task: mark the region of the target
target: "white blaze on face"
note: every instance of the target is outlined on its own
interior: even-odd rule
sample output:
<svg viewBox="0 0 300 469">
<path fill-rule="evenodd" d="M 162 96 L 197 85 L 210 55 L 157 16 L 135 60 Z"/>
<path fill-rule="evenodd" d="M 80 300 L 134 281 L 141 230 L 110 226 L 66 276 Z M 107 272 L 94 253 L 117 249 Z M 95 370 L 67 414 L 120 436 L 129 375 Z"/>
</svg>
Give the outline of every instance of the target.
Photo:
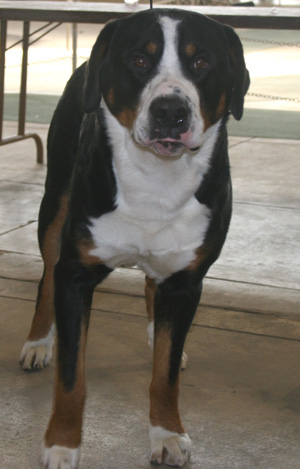
<svg viewBox="0 0 300 469">
<path fill-rule="evenodd" d="M 137 117 L 133 129 L 133 135 L 136 142 L 144 146 L 151 146 L 154 142 L 150 137 L 150 115 L 149 111 L 151 104 L 156 98 L 163 97 L 170 95 L 176 96 L 187 102 L 190 109 L 190 125 L 188 131 L 181 135 L 179 140 L 183 145 L 183 149 L 194 149 L 201 146 L 203 142 L 204 123 L 200 113 L 200 102 L 197 90 L 192 82 L 183 75 L 178 54 L 178 27 L 179 21 L 167 17 L 163 17 L 159 20 L 163 32 L 164 40 L 164 51 L 158 69 L 157 75 L 148 83 L 141 96 Z"/>
</svg>

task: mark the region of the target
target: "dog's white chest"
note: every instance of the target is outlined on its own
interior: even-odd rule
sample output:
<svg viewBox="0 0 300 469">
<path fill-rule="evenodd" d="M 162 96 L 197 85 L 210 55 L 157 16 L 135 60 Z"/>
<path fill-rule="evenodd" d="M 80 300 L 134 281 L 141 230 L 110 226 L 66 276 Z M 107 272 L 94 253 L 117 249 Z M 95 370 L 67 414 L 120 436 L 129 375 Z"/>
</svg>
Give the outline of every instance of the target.
<svg viewBox="0 0 300 469">
<path fill-rule="evenodd" d="M 209 211 L 206 206 L 199 204 L 197 200 L 193 197 L 183 208 L 175 219 L 168 221 L 134 219 L 134 210 L 132 216 L 124 211 L 121 204 L 115 211 L 93 220 L 91 231 L 95 247 L 90 254 L 98 257 L 111 268 L 121 265 L 137 265 L 150 277 L 160 281 L 168 277 L 172 274 L 188 266 L 195 257 L 195 250 L 202 244 L 209 222 Z"/>
</svg>

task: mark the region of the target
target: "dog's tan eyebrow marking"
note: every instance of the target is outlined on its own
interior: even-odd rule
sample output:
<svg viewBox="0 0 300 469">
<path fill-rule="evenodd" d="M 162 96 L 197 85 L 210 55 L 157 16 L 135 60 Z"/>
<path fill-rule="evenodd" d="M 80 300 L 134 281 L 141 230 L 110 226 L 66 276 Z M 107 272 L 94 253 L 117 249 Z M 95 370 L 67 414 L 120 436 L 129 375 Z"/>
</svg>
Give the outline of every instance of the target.
<svg viewBox="0 0 300 469">
<path fill-rule="evenodd" d="M 192 43 L 190 43 L 186 45 L 185 50 L 186 54 L 188 57 L 192 57 L 195 53 L 196 52 L 196 48 L 194 44 Z"/>
<path fill-rule="evenodd" d="M 146 49 L 149 54 L 154 55 L 156 53 L 158 45 L 154 42 L 152 41 L 150 42 L 146 45 Z"/>
</svg>

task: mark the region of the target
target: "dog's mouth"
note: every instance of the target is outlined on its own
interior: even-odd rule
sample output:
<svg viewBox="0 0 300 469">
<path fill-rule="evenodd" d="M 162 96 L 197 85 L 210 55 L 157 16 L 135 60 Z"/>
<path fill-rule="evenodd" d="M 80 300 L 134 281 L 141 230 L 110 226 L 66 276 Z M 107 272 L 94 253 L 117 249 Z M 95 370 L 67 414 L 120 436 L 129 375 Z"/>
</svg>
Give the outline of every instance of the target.
<svg viewBox="0 0 300 469">
<path fill-rule="evenodd" d="M 149 145 L 151 149 L 152 149 L 157 153 L 160 155 L 165 156 L 178 156 L 182 154 L 185 148 L 185 147 L 182 143 L 178 141 L 158 140 Z"/>
<path fill-rule="evenodd" d="M 147 142 L 147 146 L 153 151 L 157 154 L 161 156 L 167 156 L 169 157 L 180 156 L 187 151 L 191 153 L 194 153 L 198 151 L 200 147 L 190 148 L 181 141 L 170 138 L 166 138 L 164 139 L 157 139 L 153 141 Z"/>
<path fill-rule="evenodd" d="M 175 136 L 167 135 L 158 135 L 154 137 L 149 136 L 148 132 L 143 129 L 139 130 L 135 128 L 133 129 L 132 136 L 136 144 L 143 147 L 144 149 L 148 149 L 157 156 L 168 157 L 180 157 L 184 154 L 189 154 L 191 155 L 197 153 L 203 144 L 203 139 L 199 135 L 195 137 L 195 132 L 194 125 L 185 132 Z"/>
</svg>

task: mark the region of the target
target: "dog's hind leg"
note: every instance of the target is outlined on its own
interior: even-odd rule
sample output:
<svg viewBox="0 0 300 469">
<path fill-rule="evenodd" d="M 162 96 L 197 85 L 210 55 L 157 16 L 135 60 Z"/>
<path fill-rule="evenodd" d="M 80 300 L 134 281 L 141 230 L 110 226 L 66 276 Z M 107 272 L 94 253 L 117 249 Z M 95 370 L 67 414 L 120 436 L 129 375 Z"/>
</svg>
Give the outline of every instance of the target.
<svg viewBox="0 0 300 469">
<path fill-rule="evenodd" d="M 61 231 L 66 215 L 68 203 L 68 196 L 64 195 L 60 198 L 58 203 L 57 197 L 54 198 L 46 193 L 41 204 L 39 219 L 39 244 L 44 263 L 44 271 L 39 286 L 35 313 L 27 340 L 24 345 L 19 360 L 24 370 L 39 370 L 48 365 L 52 356 L 55 329 L 54 322 L 54 269 L 59 257 Z M 55 214 L 52 213 L 55 209 Z"/>
<path fill-rule="evenodd" d="M 152 351 L 154 347 L 154 306 L 156 290 L 156 285 L 154 280 L 146 276 L 145 291 L 146 308 L 149 322 L 147 327 L 148 341 L 148 345 Z M 183 370 L 187 367 L 188 357 L 184 350 L 182 354 L 181 366 L 181 370 Z"/>
</svg>

